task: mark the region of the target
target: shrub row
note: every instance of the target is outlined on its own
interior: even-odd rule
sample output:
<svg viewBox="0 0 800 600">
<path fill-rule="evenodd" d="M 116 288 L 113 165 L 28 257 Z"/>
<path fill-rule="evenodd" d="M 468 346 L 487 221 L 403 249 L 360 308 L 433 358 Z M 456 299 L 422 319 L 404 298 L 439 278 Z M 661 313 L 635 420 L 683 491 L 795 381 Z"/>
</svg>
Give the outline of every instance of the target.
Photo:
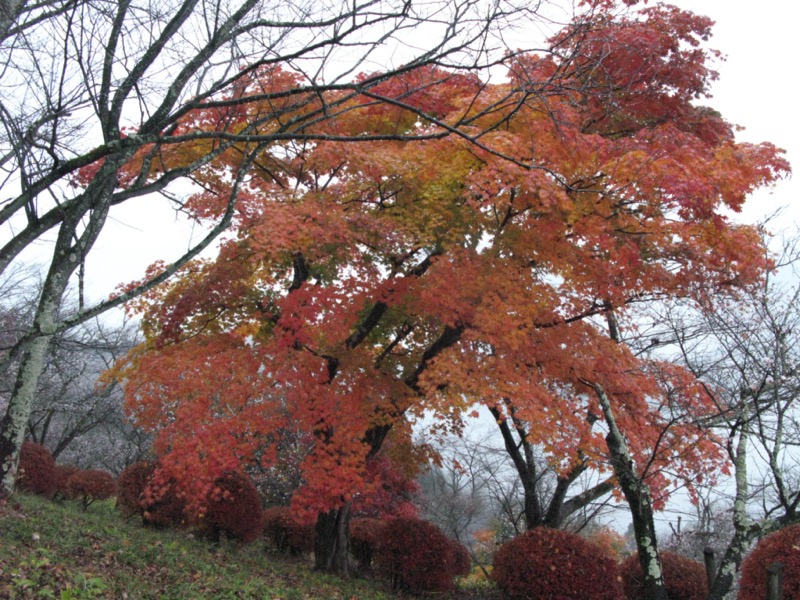
<svg viewBox="0 0 800 600">
<path fill-rule="evenodd" d="M 95 500 L 104 500 L 116 496 L 117 484 L 113 475 L 103 470 L 81 470 L 71 465 L 57 465 L 50 451 L 41 445 L 26 440 L 21 448 L 17 489 L 26 492 L 57 499 L 79 499 L 84 511 Z"/>
<path fill-rule="evenodd" d="M 644 598 L 643 574 L 636 555 L 632 555 L 619 565 L 601 548 L 573 533 L 538 527 L 521 535 L 503 545 L 495 555 L 492 577 L 509 599 L 542 598 L 584 598 L 588 600 L 640 600 Z M 705 600 L 707 593 L 707 585 L 704 565 L 670 552 L 661 552 L 661 561 L 668 600 Z"/>
</svg>

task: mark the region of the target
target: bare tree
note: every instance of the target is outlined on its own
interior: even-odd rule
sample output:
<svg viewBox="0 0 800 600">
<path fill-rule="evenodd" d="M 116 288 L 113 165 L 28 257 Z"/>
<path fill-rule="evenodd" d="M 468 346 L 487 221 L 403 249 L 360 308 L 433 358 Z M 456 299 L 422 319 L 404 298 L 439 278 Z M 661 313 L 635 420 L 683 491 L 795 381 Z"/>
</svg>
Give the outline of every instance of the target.
<svg viewBox="0 0 800 600">
<path fill-rule="evenodd" d="M 56 460 L 73 463 L 84 468 L 102 468 L 117 473 L 131 461 L 139 458 L 149 449 L 149 437 L 134 429 L 123 414 L 121 391 L 116 381 L 100 382 L 101 375 L 119 358 L 134 346 L 137 326 L 126 319 L 118 325 L 95 319 L 53 337 L 39 378 L 27 428 L 26 437 L 49 448 Z M 28 329 L 36 307 L 41 281 L 34 266 L 10 274 L 0 287 L 4 293 L 0 305 L 0 352 L 7 352 Z M 0 376 L 0 406 L 5 407 L 13 389 L 16 364 L 6 361 Z"/>
<path fill-rule="evenodd" d="M 30 327 L 7 353 L 6 360 L 18 366 L 7 409 L 0 422 L 0 476 L 4 490 L 13 487 L 19 450 L 27 426 L 37 385 L 52 337 L 117 306 L 160 283 L 204 249 L 229 225 L 252 162 L 266 147 L 295 140 L 312 141 L 323 137 L 313 128 L 345 106 L 325 101 L 324 92 L 336 91 L 341 99 L 359 95 L 405 107 L 401 98 L 383 98 L 372 90 L 388 77 L 425 65 L 471 69 L 488 67 L 503 53 L 501 32 L 536 7 L 515 7 L 504 0 L 436 0 L 418 5 L 407 0 L 363 0 L 322 3 L 310 0 L 172 0 L 159 4 L 136 0 L 48 0 L 36 3 L 14 0 L 0 3 L 0 67 L 3 83 L 0 93 L 0 221 L 5 233 L 0 250 L 0 273 L 13 264 L 28 247 L 50 239 L 52 252 Z M 192 182 L 192 174 L 238 143 L 246 156 L 231 177 L 232 186 L 224 212 L 199 243 L 133 288 L 113 298 L 88 306 L 83 290 L 86 260 L 114 207 L 148 194 L 159 193 L 181 210 L 180 182 Z M 299 76 L 295 86 L 275 92 L 264 90 L 245 98 L 232 92 L 240 81 L 276 66 L 288 67 Z M 192 163 L 157 171 L 157 158 L 172 145 L 204 140 L 209 146 Z M 184 131 L 179 124 L 195 109 L 214 106 L 221 113 L 217 132 Z M 227 111 L 256 100 L 274 108 L 252 116 L 244 127 L 232 133 L 223 123 Z M 76 277 L 79 300 L 77 309 L 69 314 L 62 310 L 63 295 Z M 136 156 L 143 156 L 139 170 L 123 177 L 121 171 Z M 379 61 L 381 74 L 357 78 L 356 73 L 376 71 L 371 61 Z M 437 135 L 460 131 L 460 124 L 448 124 Z M 396 56 L 398 65 L 385 67 Z"/>
<path fill-rule="evenodd" d="M 718 407 L 717 414 L 709 416 L 707 425 L 715 430 L 723 442 L 732 467 L 731 485 L 714 488 L 732 507 L 730 512 L 733 534 L 723 551 L 709 598 L 720 600 L 730 591 L 743 558 L 754 540 L 774 530 L 799 520 L 800 492 L 800 395 L 800 289 L 796 267 L 800 253 L 799 238 L 786 240 L 779 255 L 773 258 L 775 267 L 760 283 L 733 295 L 710 297 L 702 308 L 677 302 L 661 309 L 653 318 L 653 328 L 643 339 L 643 344 L 663 353 L 673 353 L 675 360 L 690 369 L 705 385 Z"/>
</svg>

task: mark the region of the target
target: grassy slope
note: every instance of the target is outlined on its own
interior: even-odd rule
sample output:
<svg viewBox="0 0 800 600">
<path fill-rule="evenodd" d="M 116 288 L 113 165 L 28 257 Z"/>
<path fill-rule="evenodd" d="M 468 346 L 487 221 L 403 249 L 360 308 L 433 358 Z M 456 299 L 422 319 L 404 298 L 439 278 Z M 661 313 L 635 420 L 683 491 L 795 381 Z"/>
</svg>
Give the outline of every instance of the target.
<svg viewBox="0 0 800 600">
<path fill-rule="evenodd" d="M 387 599 L 394 596 L 378 584 L 364 581 L 347 581 L 313 572 L 307 561 L 266 553 L 259 542 L 241 548 L 226 543 L 216 547 L 204 541 L 195 540 L 186 532 L 145 530 L 134 521 L 124 522 L 109 502 L 93 505 L 83 514 L 76 503 L 55 503 L 35 496 L 16 495 L 4 506 L 0 505 L 0 598 L 55 598 L 63 600 L 90 598 L 188 600 L 234 598 L 273 599 L 342 599 L 346 600 Z"/>
</svg>

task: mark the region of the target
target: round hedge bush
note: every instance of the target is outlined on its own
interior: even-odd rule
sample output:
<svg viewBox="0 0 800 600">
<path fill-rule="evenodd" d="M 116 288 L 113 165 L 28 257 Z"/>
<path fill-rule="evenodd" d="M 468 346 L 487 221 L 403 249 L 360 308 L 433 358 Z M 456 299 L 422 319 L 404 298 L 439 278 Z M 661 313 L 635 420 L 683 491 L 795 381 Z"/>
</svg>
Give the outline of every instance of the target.
<svg viewBox="0 0 800 600">
<path fill-rule="evenodd" d="M 222 535 L 242 543 L 249 543 L 257 539 L 261 536 L 264 526 L 261 497 L 258 491 L 250 478 L 240 473 L 231 472 L 217 479 L 214 488 L 209 496 L 207 507 L 203 520 L 203 528 L 216 543 Z"/>
<path fill-rule="evenodd" d="M 115 478 L 112 474 L 102 470 L 79 470 L 68 479 L 66 486 L 67 492 L 66 497 L 74 499 L 80 499 L 83 511 L 85 511 L 91 503 L 97 500 L 104 500 L 112 497 L 116 495 L 117 485 Z"/>
<path fill-rule="evenodd" d="M 660 552 L 662 571 L 667 593 L 668 600 L 705 600 L 708 593 L 706 572 L 703 564 L 672 552 Z M 638 561 L 638 555 L 634 554 L 622 562 L 619 568 L 626 600 L 639 600 L 644 599 L 644 576 Z"/>
<path fill-rule="evenodd" d="M 548 528 L 537 528 L 526 532 L 502 545 L 495 555 L 492 577 L 502 591 L 511 599 L 546 598 L 578 598 L 588 600 L 621 600 L 622 593 L 615 562 L 604 555 L 600 549 L 577 535 Z"/>
<path fill-rule="evenodd" d="M 452 540 L 454 559 L 454 571 L 457 576 L 466 576 L 471 572 L 472 566 L 472 561 L 468 549 L 462 544 Z"/>
<path fill-rule="evenodd" d="M 267 508 L 263 511 L 264 533 L 265 538 L 276 548 L 281 552 L 289 551 L 292 555 L 299 555 L 314 552 L 315 524 L 298 520 L 293 514 L 290 508 L 285 506 Z"/>
<path fill-rule="evenodd" d="M 68 499 L 70 498 L 67 484 L 69 478 L 80 470 L 77 466 L 64 464 L 56 464 L 55 471 L 55 488 L 54 497 L 59 500 Z"/>
<path fill-rule="evenodd" d="M 124 516 L 143 515 L 144 509 L 141 503 L 144 491 L 147 484 L 154 472 L 156 467 L 155 463 L 148 461 L 138 461 L 133 463 L 123 470 L 118 479 L 118 490 L 117 505 Z"/>
<path fill-rule="evenodd" d="M 55 461 L 51 453 L 46 447 L 26 440 L 21 447 L 16 488 L 22 491 L 49 497 L 55 493 L 57 488 Z"/>
<path fill-rule="evenodd" d="M 763 600 L 767 594 L 768 568 L 775 562 L 780 562 L 784 565 L 783 578 L 783 598 L 800 598 L 800 524 L 796 524 L 773 533 L 761 540 L 750 554 L 743 560 L 739 596 L 739 600 Z"/>
<path fill-rule="evenodd" d="M 141 461 L 132 464 L 121 473 L 118 482 L 118 505 L 125 516 L 140 515 L 144 524 L 156 527 L 179 527 L 186 523 L 185 500 L 179 495 L 175 486 L 172 482 L 157 484 L 152 480 L 159 465 L 155 462 Z"/>
<path fill-rule="evenodd" d="M 381 572 L 389 577 L 395 589 L 399 589 L 413 593 L 436 592 L 450 592 L 453 588 L 458 566 L 455 545 L 440 529 L 431 523 L 415 518 L 396 518 L 389 521 L 381 531 L 378 542 L 377 564 Z"/>
<path fill-rule="evenodd" d="M 360 569 L 365 570 L 369 570 L 372 565 L 373 559 L 376 553 L 382 529 L 385 525 L 385 521 L 375 518 L 353 518 L 350 523 L 350 535 L 351 551 L 357 562 Z"/>
</svg>

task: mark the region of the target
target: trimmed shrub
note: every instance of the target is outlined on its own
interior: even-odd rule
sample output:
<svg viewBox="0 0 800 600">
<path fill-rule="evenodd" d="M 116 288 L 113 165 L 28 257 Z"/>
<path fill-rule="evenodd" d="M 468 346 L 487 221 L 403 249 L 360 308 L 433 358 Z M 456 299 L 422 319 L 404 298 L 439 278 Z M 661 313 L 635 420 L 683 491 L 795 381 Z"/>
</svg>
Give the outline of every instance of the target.
<svg viewBox="0 0 800 600">
<path fill-rule="evenodd" d="M 218 542 L 222 534 L 241 543 L 249 543 L 261 537 L 264 525 L 261 496 L 250 478 L 239 473 L 231 472 L 217 479 L 214 488 L 209 496 L 207 509 L 203 518 L 202 528 L 213 541 Z"/>
<path fill-rule="evenodd" d="M 616 563 L 604 555 L 601 550 L 577 535 L 548 528 L 537 528 L 526 532 L 502 545 L 495 555 L 492 577 L 500 589 L 511 599 L 544 598 L 577 598 L 589 600 L 619 600 L 623 596 L 617 574 Z"/>
<path fill-rule="evenodd" d="M 743 560 L 739 596 L 739 600 L 762 600 L 766 596 L 768 576 L 767 569 L 775 562 L 780 562 L 784 564 L 783 579 L 783 598 L 800 598 L 800 523 L 780 530 L 769 535 L 760 541 L 751 553 Z"/>
<path fill-rule="evenodd" d="M 705 600 L 708 592 L 705 568 L 703 564 L 672 552 L 660 552 L 662 571 L 667 593 L 668 600 Z M 619 569 L 623 584 L 626 600 L 644 600 L 644 576 L 638 561 L 638 555 L 634 554 L 622 562 Z"/>
<path fill-rule="evenodd" d="M 382 530 L 386 522 L 375 518 L 353 518 L 350 523 L 350 533 L 351 551 L 357 562 L 358 566 L 361 570 L 369 570 L 372 566 L 373 559 L 376 553 Z"/>
<path fill-rule="evenodd" d="M 56 480 L 55 461 L 49 450 L 41 445 L 26 440 L 21 447 L 18 475 L 16 485 L 19 490 L 49 497 L 53 495 L 56 490 Z"/>
<path fill-rule="evenodd" d="M 186 505 L 184 499 L 180 497 L 172 481 L 165 484 L 157 484 L 152 480 L 158 466 L 158 462 L 140 461 L 130 465 L 120 475 L 118 483 L 118 505 L 124 516 L 140 515 L 144 524 L 159 528 L 164 527 L 179 527 L 186 523 L 185 509 Z"/>
<path fill-rule="evenodd" d="M 418 519 L 401 517 L 388 521 L 380 534 L 378 544 L 377 563 L 380 571 L 389 577 L 394 588 L 414 593 L 431 592 L 447 592 L 453 590 L 456 568 L 455 545 L 440 529 L 431 523 Z"/>
<path fill-rule="evenodd" d="M 314 523 L 303 522 L 296 518 L 289 507 L 281 506 L 269 508 L 263 511 L 264 533 L 265 538 L 277 549 L 281 552 L 290 552 L 293 556 L 313 552 L 314 548 L 315 528 Z"/>
<path fill-rule="evenodd" d="M 56 464 L 55 469 L 55 487 L 54 498 L 59 500 L 70 499 L 69 493 L 67 487 L 67 483 L 70 477 L 79 471 L 80 469 L 73 465 Z"/>
<path fill-rule="evenodd" d="M 123 470 L 118 479 L 118 488 L 117 505 L 120 509 L 121 513 L 126 517 L 137 515 L 141 516 L 145 511 L 141 503 L 144 490 L 156 467 L 156 463 L 145 461 L 138 461 L 133 463 Z"/>
<path fill-rule="evenodd" d="M 470 574 L 472 567 L 472 560 L 468 550 L 464 545 L 456 541 L 451 541 L 453 545 L 454 561 L 454 571 L 457 576 L 465 576 Z"/>
<path fill-rule="evenodd" d="M 117 489 L 116 481 L 112 474 L 101 470 L 79 470 L 69 478 L 66 485 L 68 498 L 80 499 L 83 511 L 87 509 L 90 504 L 97 500 L 104 500 L 115 496 Z"/>
</svg>

